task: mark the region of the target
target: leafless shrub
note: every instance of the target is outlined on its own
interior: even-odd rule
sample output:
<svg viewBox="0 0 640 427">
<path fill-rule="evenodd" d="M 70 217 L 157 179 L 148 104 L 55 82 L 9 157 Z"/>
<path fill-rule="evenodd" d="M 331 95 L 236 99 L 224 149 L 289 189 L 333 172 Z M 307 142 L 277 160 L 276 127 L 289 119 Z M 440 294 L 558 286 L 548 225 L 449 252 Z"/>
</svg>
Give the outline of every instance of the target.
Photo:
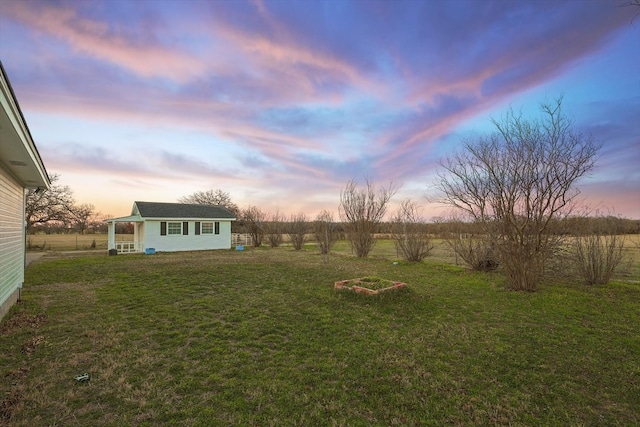
<svg viewBox="0 0 640 427">
<path fill-rule="evenodd" d="M 278 210 L 269 217 L 268 221 L 265 221 L 264 226 L 266 238 L 270 246 L 274 248 L 280 246 L 282 242 L 283 238 L 284 228 L 284 217 Z"/>
<path fill-rule="evenodd" d="M 595 216 L 583 221 L 582 232 L 576 235 L 571 246 L 571 254 L 576 267 L 585 284 L 589 285 L 609 283 L 616 269 L 624 259 L 624 251 L 625 237 L 617 234 L 615 218 L 610 216 Z"/>
<path fill-rule="evenodd" d="M 607 284 L 612 277 L 616 269 L 623 259 L 624 237 L 613 235 L 592 234 L 584 236 L 576 236 L 573 245 L 574 251 L 573 253 L 576 266 L 585 284 L 589 285 L 600 284 Z"/>
<path fill-rule="evenodd" d="M 264 223 L 265 215 L 258 207 L 250 206 L 242 211 L 242 215 L 244 224 L 247 232 L 251 237 L 254 247 L 259 247 L 262 243 L 264 235 Z"/>
<path fill-rule="evenodd" d="M 392 219 L 392 236 L 397 252 L 404 260 L 411 261 L 420 262 L 429 255 L 434 246 L 426 228 L 425 220 L 421 215 L 421 211 L 418 205 L 409 199 L 401 201 L 401 207 Z"/>
<path fill-rule="evenodd" d="M 478 271 L 492 271 L 498 268 L 499 264 L 496 254 L 490 239 L 486 237 L 461 234 L 455 237 L 451 237 L 446 240 L 456 255 L 456 260 L 458 256 L 472 269 Z"/>
<path fill-rule="evenodd" d="M 324 255 L 328 254 L 334 244 L 338 239 L 338 234 L 337 225 L 335 224 L 333 214 L 327 210 L 323 210 L 316 218 L 313 225 L 313 231 L 320 253 Z"/>
<path fill-rule="evenodd" d="M 553 103 L 542 104 L 542 120 L 528 120 L 510 110 L 502 121 L 492 120 L 497 132 L 488 136 L 465 142 L 464 151 L 441 163 L 446 174 L 440 174 L 437 186 L 444 196 L 440 201 L 462 211 L 482 227 L 482 235 L 488 236 L 506 275 L 508 287 L 514 290 L 535 291 L 548 260 L 552 257 L 562 242 L 561 235 L 552 230 L 558 219 L 566 218 L 575 206 L 575 199 L 579 192 L 575 187 L 576 181 L 593 169 L 599 147 L 591 139 L 573 131 L 571 122 L 562 113 L 562 98 Z"/>
<path fill-rule="evenodd" d="M 305 241 L 307 230 L 308 232 L 308 224 L 306 215 L 301 212 L 300 213 L 291 215 L 290 220 L 287 226 L 287 233 L 292 244 L 295 250 L 301 250 Z"/>
<path fill-rule="evenodd" d="M 447 214 L 447 216 L 436 218 L 437 229 L 440 236 L 451 249 L 455 256 L 455 261 L 456 265 L 465 264 L 471 269 L 479 271 L 491 271 L 496 269 L 499 265 L 499 261 L 496 254 L 489 236 L 483 234 L 484 227 L 481 225 L 470 216 L 466 216 L 460 212 L 452 211 Z"/>
<path fill-rule="evenodd" d="M 375 243 L 374 233 L 385 215 L 389 201 L 396 191 L 392 184 L 376 190 L 375 185 L 367 180 L 364 188 L 360 189 L 355 181 L 351 179 L 340 194 L 340 216 L 344 223 L 346 235 L 357 257 L 367 257 Z"/>
</svg>

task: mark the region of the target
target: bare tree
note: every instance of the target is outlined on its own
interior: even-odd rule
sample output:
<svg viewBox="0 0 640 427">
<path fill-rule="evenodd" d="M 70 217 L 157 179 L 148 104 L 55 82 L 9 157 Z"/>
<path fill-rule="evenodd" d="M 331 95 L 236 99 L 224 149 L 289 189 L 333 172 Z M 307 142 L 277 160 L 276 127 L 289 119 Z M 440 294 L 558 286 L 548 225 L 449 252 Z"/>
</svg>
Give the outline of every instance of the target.
<svg viewBox="0 0 640 427">
<path fill-rule="evenodd" d="M 306 239 L 306 234 L 308 230 L 308 224 L 306 215 L 301 212 L 290 216 L 290 220 L 287 226 L 287 233 L 292 244 L 295 250 L 301 250 Z"/>
<path fill-rule="evenodd" d="M 109 214 L 103 214 L 100 212 L 96 212 L 92 217 L 89 225 L 89 229 L 95 233 L 103 234 L 108 232 L 108 224 L 106 223 L 107 219 L 113 218 L 113 215 Z"/>
<path fill-rule="evenodd" d="M 199 191 L 187 196 L 182 197 L 178 199 L 178 203 L 189 204 L 196 204 L 218 206 L 222 206 L 229 210 L 237 219 L 240 215 L 240 210 L 237 205 L 233 202 L 229 193 L 217 188 L 216 190 Z"/>
<path fill-rule="evenodd" d="M 82 204 L 71 207 L 70 211 L 70 215 L 71 219 L 79 233 L 83 234 L 90 224 L 92 218 L 95 214 L 95 207 L 91 204 Z"/>
<path fill-rule="evenodd" d="M 260 247 L 264 237 L 264 225 L 265 215 L 258 207 L 250 206 L 242 211 L 242 218 L 247 231 L 251 237 L 254 247 Z"/>
<path fill-rule="evenodd" d="M 599 148 L 591 139 L 573 131 L 571 122 L 562 113 L 562 97 L 554 102 L 542 104 L 542 120 L 527 120 L 510 109 L 502 120 L 491 120 L 497 130 L 490 136 L 464 142 L 464 151 L 442 162 L 437 185 L 443 195 L 441 201 L 466 213 L 480 226 L 485 236 L 490 239 L 507 277 L 508 287 L 515 290 L 535 291 L 547 260 L 552 256 L 561 242 L 559 235 L 552 230 L 557 218 L 570 214 L 579 191 L 575 187 L 576 181 L 593 169 Z"/>
<path fill-rule="evenodd" d="M 284 229 L 284 216 L 278 211 L 269 216 L 268 220 L 264 222 L 264 231 L 266 238 L 268 242 L 271 247 L 278 247 L 282 244 Z"/>
<path fill-rule="evenodd" d="M 324 255 L 328 254 L 334 244 L 338 239 L 338 232 L 336 224 L 335 225 L 333 214 L 327 210 L 323 210 L 320 214 L 318 214 L 314 222 L 313 229 L 314 236 L 321 254 Z"/>
<path fill-rule="evenodd" d="M 25 214 L 26 218 L 26 233 L 33 232 L 34 225 L 39 224 L 44 225 L 51 222 L 68 223 L 70 219 L 71 210 L 75 203 L 72 190 L 67 186 L 63 186 L 58 183 L 60 177 L 59 173 L 50 175 L 51 187 L 46 191 L 37 190 L 29 190 L 26 196 Z"/>
<path fill-rule="evenodd" d="M 357 257 L 367 257 L 369 253 L 375 244 L 375 238 L 374 233 L 385 215 L 389 201 L 396 191 L 393 184 L 376 190 L 375 185 L 367 180 L 364 188 L 359 188 L 356 181 L 350 180 L 340 195 L 340 216 L 344 223 L 347 237 Z"/>
<path fill-rule="evenodd" d="M 406 199 L 401 202 L 400 208 L 394 216 L 392 220 L 392 234 L 396 250 L 405 260 L 418 262 L 426 258 L 434 247 L 430 236 L 426 228 L 426 222 L 422 216 L 420 207 L 414 202 L 409 199 Z"/>
</svg>

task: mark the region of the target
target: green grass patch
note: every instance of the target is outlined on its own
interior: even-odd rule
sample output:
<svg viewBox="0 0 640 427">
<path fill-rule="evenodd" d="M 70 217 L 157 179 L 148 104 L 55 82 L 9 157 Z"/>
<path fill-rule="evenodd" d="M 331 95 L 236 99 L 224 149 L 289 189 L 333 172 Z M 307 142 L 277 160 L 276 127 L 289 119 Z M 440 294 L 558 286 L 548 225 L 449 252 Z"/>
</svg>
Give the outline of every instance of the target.
<svg viewBox="0 0 640 427">
<path fill-rule="evenodd" d="M 281 249 L 195 252 L 151 255 L 87 256 L 63 259 L 43 258 L 27 269 L 23 299 L 0 324 L 0 422 L 16 426 L 227 425 L 325 425 L 348 426 L 438 425 L 640 425 L 640 286 L 622 281 L 588 288 L 569 284 L 546 284 L 536 293 L 506 292 L 500 274 L 472 273 L 461 267 L 434 262 L 392 264 L 385 256 L 359 259 L 344 255 L 321 256 L 310 250 Z M 407 283 L 407 289 L 371 296 L 333 290 L 334 281 L 358 277 L 389 278 Z M 73 377 L 86 372 L 91 376 L 89 382 L 76 382 Z"/>
<path fill-rule="evenodd" d="M 366 277 L 360 278 L 361 286 L 374 290 L 384 289 L 393 286 L 394 282 L 390 280 L 374 276 L 364 276 Z"/>
</svg>

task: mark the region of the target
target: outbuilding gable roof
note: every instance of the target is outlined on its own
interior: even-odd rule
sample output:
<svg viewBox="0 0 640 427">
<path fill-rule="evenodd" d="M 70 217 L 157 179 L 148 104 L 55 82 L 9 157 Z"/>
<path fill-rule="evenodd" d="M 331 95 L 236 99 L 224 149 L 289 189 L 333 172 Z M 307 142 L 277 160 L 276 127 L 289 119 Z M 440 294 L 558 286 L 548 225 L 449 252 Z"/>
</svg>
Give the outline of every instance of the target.
<svg viewBox="0 0 640 427">
<path fill-rule="evenodd" d="M 132 215 L 139 215 L 144 218 L 171 218 L 175 219 L 182 218 L 215 219 L 225 219 L 234 220 L 235 218 L 231 212 L 222 206 L 218 206 L 191 204 L 150 202 L 135 201 L 132 211 Z"/>
</svg>

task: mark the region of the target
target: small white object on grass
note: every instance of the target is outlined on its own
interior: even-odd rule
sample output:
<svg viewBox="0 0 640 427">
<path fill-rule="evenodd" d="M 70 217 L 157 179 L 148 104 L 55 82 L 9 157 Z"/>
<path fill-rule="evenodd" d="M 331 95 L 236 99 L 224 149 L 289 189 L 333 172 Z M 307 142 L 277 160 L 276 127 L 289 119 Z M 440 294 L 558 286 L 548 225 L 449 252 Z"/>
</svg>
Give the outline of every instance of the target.
<svg viewBox="0 0 640 427">
<path fill-rule="evenodd" d="M 84 373 L 84 374 L 76 376 L 75 379 L 76 381 L 80 382 L 84 382 L 89 381 L 89 375 L 88 373 Z"/>
</svg>

